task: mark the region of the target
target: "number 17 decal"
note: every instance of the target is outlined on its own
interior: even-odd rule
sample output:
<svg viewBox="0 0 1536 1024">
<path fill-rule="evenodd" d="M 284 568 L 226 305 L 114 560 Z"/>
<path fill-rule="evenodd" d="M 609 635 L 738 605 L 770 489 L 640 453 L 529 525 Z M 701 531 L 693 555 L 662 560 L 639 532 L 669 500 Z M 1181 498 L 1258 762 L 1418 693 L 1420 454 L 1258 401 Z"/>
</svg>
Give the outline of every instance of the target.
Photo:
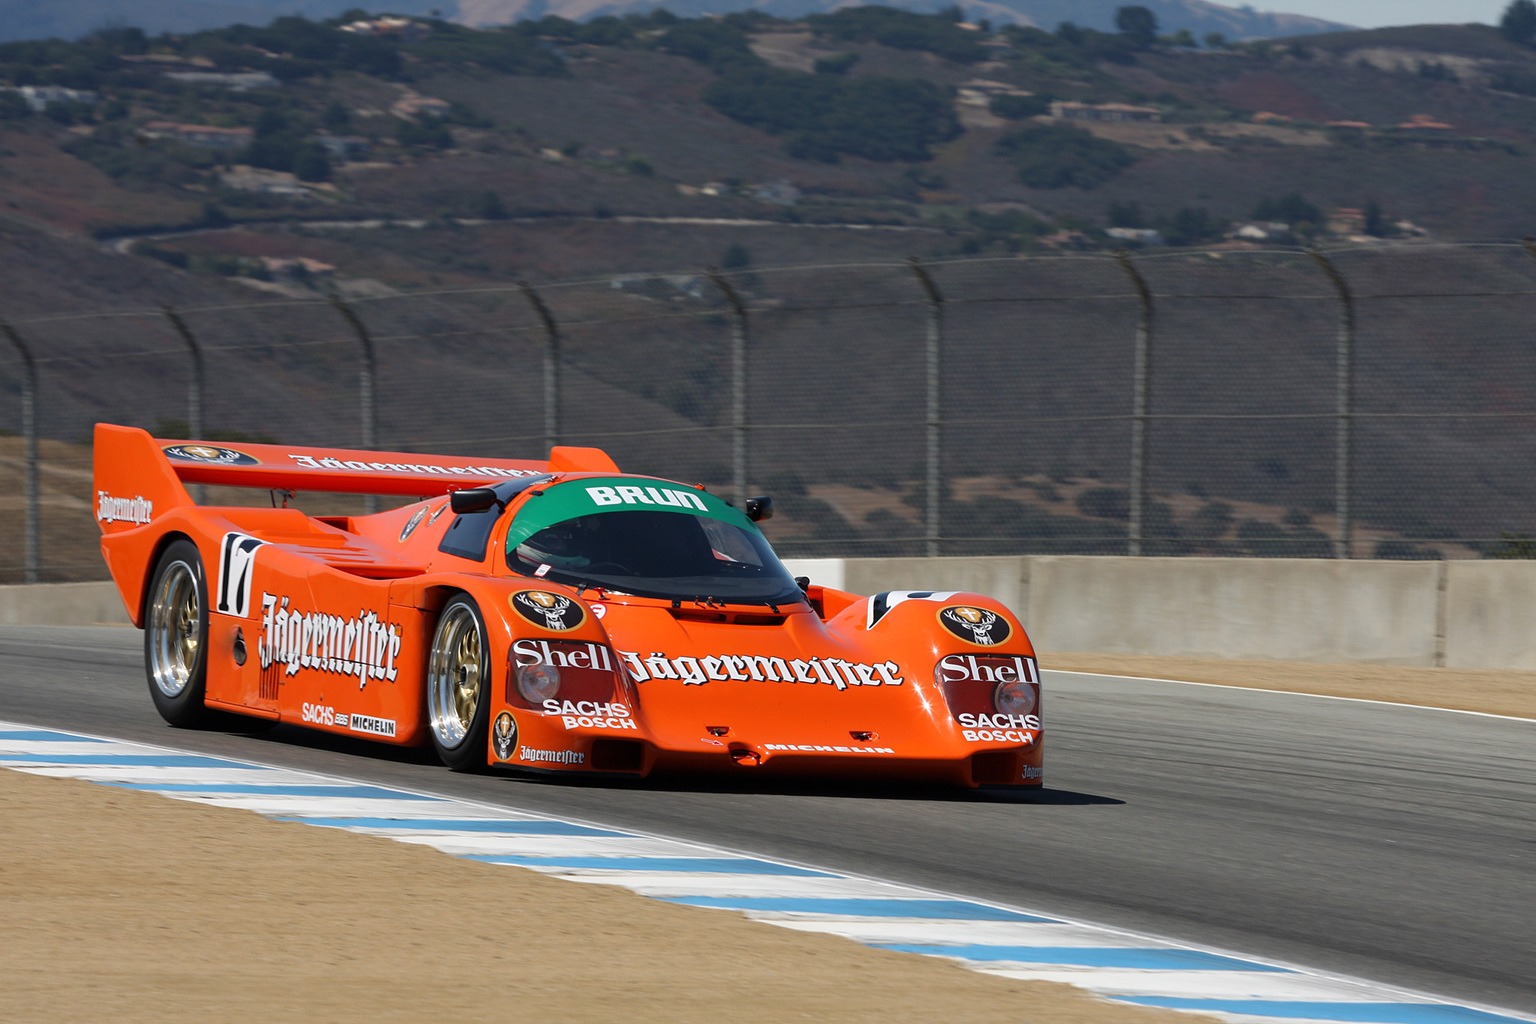
<svg viewBox="0 0 1536 1024">
<path fill-rule="evenodd" d="M 224 535 L 221 546 L 216 611 L 244 618 L 250 607 L 256 550 L 266 542 L 240 533 L 232 532 Z"/>
</svg>

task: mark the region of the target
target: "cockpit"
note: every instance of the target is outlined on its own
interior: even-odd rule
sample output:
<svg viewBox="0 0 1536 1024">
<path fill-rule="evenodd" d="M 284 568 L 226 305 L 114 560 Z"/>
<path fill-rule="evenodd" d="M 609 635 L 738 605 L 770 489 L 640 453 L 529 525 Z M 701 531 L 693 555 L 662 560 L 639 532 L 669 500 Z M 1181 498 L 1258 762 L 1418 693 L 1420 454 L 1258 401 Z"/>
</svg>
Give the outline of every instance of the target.
<svg viewBox="0 0 1536 1024">
<path fill-rule="evenodd" d="M 760 531 L 745 514 L 709 492 L 659 480 L 585 478 L 554 484 L 525 502 L 507 531 L 506 563 L 515 573 L 567 584 L 592 586 L 641 596 L 734 603 L 791 604 L 801 600 L 801 592 Z"/>
<path fill-rule="evenodd" d="M 527 492 L 506 532 L 505 563 L 512 573 L 551 582 L 655 598 L 716 603 L 791 605 L 804 599 L 801 591 L 750 517 L 708 491 L 662 480 L 630 477 L 585 477 L 552 483 L 546 477 L 497 486 L 496 506 L 509 505 L 515 492 Z M 451 528 L 442 550 L 453 553 Z M 476 514 L 498 514 L 494 506 Z"/>
</svg>

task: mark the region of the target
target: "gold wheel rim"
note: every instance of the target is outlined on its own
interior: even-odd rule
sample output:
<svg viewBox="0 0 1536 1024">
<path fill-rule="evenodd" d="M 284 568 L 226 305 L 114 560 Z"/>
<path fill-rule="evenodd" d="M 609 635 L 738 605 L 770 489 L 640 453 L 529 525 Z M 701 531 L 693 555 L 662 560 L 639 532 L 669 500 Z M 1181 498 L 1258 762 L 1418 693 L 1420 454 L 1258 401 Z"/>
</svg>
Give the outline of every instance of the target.
<svg viewBox="0 0 1536 1024">
<path fill-rule="evenodd" d="M 149 627 L 151 634 L 151 675 L 156 686 L 165 697 L 178 698 L 190 681 L 199 656 L 202 615 L 201 601 L 193 568 L 186 561 L 178 560 L 167 566 L 154 593 L 149 615 Z"/>
<path fill-rule="evenodd" d="M 428 681 L 428 697 L 431 727 L 438 742 L 444 749 L 453 749 L 462 744 L 472 728 L 482 697 L 484 650 L 480 628 L 475 614 L 467 604 L 460 602 L 450 606 L 439 621 L 429 660 Z"/>
<path fill-rule="evenodd" d="M 473 719 L 478 701 L 480 677 L 481 651 L 478 631 L 471 623 L 469 628 L 462 629 L 449 662 L 450 677 L 453 683 L 453 698 L 456 717 L 459 725 L 464 731 L 468 731 Z"/>
</svg>

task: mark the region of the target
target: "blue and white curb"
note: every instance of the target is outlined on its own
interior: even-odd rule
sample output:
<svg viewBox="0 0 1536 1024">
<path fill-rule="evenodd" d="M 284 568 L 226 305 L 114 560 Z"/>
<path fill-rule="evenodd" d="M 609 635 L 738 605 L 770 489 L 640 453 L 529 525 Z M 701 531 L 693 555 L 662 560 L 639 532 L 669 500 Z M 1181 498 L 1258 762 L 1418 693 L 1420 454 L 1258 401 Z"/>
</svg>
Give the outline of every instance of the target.
<svg viewBox="0 0 1536 1024">
<path fill-rule="evenodd" d="M 272 818 L 387 837 L 487 863 L 514 865 L 581 882 L 621 886 L 648 897 L 685 905 L 728 909 L 783 928 L 838 935 L 878 948 L 950 958 L 973 970 L 1025 980 L 1066 982 L 1108 999 L 1142 1005 L 1199 1011 L 1239 1024 L 1307 1021 L 1363 1024 L 1536 1024 L 1535 1018 L 1239 955 L 1209 950 L 1069 919 L 620 829 L 321 775 L 148 745 L 0 722 L 0 767 L 157 793 L 177 799 L 254 811 Z"/>
</svg>

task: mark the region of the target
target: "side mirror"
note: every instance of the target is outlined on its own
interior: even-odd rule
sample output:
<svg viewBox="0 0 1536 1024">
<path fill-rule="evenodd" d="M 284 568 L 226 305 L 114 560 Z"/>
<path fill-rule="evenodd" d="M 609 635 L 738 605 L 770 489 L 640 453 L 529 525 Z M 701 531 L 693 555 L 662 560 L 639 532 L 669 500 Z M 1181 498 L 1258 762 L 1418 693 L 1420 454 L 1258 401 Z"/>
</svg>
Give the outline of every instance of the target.
<svg viewBox="0 0 1536 1024">
<path fill-rule="evenodd" d="M 450 507 L 455 514 L 463 514 L 481 512 L 500 504 L 497 494 L 490 488 L 473 488 L 454 491 L 450 496 Z"/>
<path fill-rule="evenodd" d="M 745 512 L 749 519 L 755 522 L 770 519 L 774 515 L 772 497 L 764 495 L 748 498 L 745 504 Z"/>
</svg>

